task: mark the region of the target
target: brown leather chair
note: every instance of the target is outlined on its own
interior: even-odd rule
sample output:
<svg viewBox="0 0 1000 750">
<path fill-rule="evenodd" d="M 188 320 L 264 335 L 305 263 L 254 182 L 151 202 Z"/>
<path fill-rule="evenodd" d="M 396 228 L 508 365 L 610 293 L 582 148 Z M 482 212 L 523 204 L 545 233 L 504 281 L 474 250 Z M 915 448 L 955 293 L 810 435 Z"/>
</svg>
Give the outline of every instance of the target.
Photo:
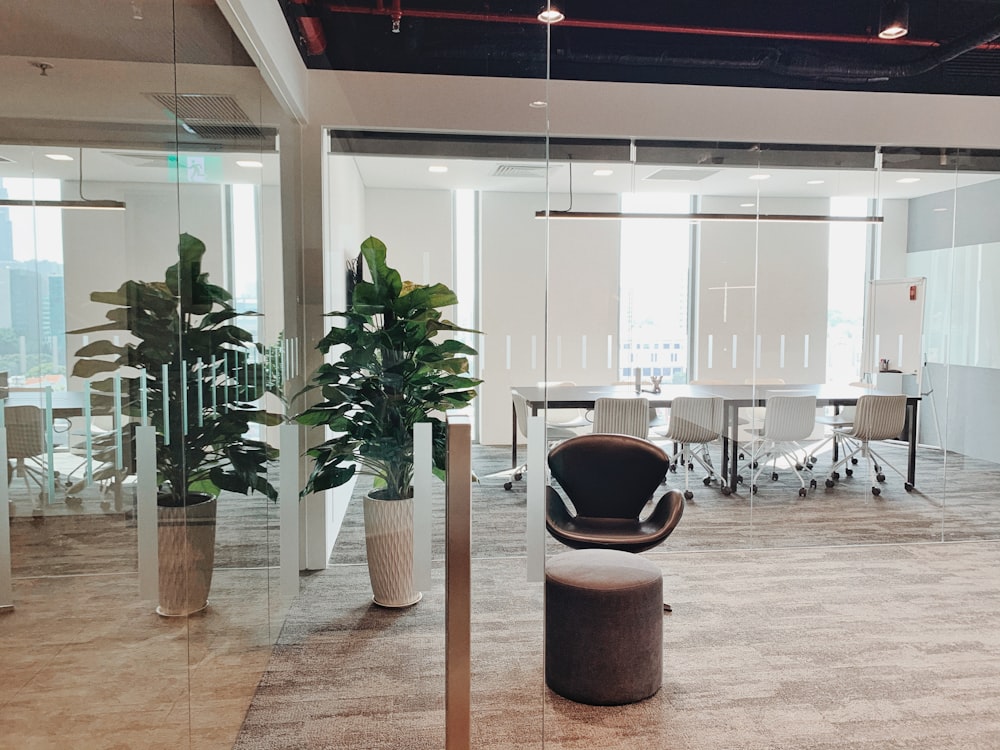
<svg viewBox="0 0 1000 750">
<path fill-rule="evenodd" d="M 547 489 L 546 527 L 553 537 L 570 547 L 615 549 L 630 552 L 640 552 L 660 544 L 672 533 L 683 513 L 684 499 L 681 491 L 669 490 L 662 495 L 647 518 L 640 520 L 640 514 L 661 486 L 670 464 L 667 454 L 657 446 L 643 439 L 620 434 L 587 434 L 568 439 L 554 447 L 549 454 L 548 462 L 552 475 L 565 495 L 571 511 L 559 490 L 550 485 Z"/>
</svg>

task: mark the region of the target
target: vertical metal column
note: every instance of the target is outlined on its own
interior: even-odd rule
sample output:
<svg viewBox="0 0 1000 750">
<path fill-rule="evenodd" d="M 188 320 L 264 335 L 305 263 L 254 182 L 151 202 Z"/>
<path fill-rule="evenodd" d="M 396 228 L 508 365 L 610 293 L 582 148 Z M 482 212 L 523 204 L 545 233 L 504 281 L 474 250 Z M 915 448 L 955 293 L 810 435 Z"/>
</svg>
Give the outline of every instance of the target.
<svg viewBox="0 0 1000 750">
<path fill-rule="evenodd" d="M 445 609 L 446 625 L 446 750 L 469 750 L 471 739 L 471 517 L 471 426 L 467 416 L 449 415 L 448 422 L 446 497 Z"/>
<path fill-rule="evenodd" d="M 413 585 L 415 590 L 427 590 L 431 587 L 432 539 L 432 516 L 433 446 L 432 423 L 422 422 L 414 425 L 413 433 L 414 441 L 414 535 L 413 546 L 414 552 Z"/>
<path fill-rule="evenodd" d="M 299 502 L 297 477 L 299 457 L 299 425 L 294 423 L 280 425 L 279 432 L 280 463 L 279 512 L 279 590 L 283 598 L 290 599 L 299 593 Z"/>
<path fill-rule="evenodd" d="M 545 559 L 545 519 L 544 512 L 545 490 L 546 448 L 546 434 L 545 417 L 541 415 L 534 415 L 528 417 L 528 435 L 527 464 L 529 468 L 527 475 L 526 526 L 527 582 L 540 582 L 544 581 Z"/>
</svg>

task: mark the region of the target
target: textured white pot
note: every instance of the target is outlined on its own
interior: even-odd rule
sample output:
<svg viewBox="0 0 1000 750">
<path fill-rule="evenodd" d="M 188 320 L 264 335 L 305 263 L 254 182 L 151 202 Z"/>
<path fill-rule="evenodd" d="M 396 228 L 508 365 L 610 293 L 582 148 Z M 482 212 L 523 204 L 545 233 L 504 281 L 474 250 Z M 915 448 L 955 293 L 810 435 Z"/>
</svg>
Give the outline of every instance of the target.
<svg viewBox="0 0 1000 750">
<path fill-rule="evenodd" d="M 163 616 L 184 616 L 202 610 L 207 606 L 213 571 L 216 530 L 217 499 L 205 494 L 206 501 L 182 507 L 158 507 L 158 561 L 159 605 L 156 611 Z"/>
<path fill-rule="evenodd" d="M 366 495 L 364 499 L 364 515 L 366 546 L 369 574 L 375 604 L 386 607 L 407 607 L 421 600 L 422 594 L 413 587 L 413 499 L 383 500 Z"/>
</svg>

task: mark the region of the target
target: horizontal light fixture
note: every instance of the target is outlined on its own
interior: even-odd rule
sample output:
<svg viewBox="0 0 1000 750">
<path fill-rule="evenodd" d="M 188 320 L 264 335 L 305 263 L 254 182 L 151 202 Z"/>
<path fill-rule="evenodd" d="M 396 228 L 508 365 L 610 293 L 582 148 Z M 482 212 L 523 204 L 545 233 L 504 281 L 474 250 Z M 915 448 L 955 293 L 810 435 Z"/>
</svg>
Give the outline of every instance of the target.
<svg viewBox="0 0 1000 750">
<path fill-rule="evenodd" d="M 443 165 L 432 165 L 428 167 L 428 172 L 438 174 L 448 173 L 448 167 Z"/>
<path fill-rule="evenodd" d="M 770 179 L 770 174 L 763 173 L 760 173 L 752 175 L 747 179 L 754 180 L 758 180 L 758 181 Z"/>
<path fill-rule="evenodd" d="M 920 178 L 916 177 L 903 177 L 905 178 L 900 178 L 896 180 L 897 183 L 902 184 L 910 184 L 915 183 L 920 181 Z"/>
<path fill-rule="evenodd" d="M 68 155 L 56 153 L 49 154 L 45 154 L 46 158 L 57 161 L 73 161 L 73 157 Z"/>
<path fill-rule="evenodd" d="M 807 180 L 806 184 L 811 185 L 815 185 L 824 184 L 825 181 L 821 179 L 815 179 L 811 180 Z"/>
<path fill-rule="evenodd" d="M 237 160 L 236 163 L 237 166 L 245 168 L 263 168 L 263 162 L 256 160 Z"/>
<path fill-rule="evenodd" d="M 612 169 L 595 169 L 593 172 L 593 176 L 599 177 L 603 177 L 610 176 L 614 173 Z"/>
<path fill-rule="evenodd" d="M 849 223 L 878 224 L 884 221 L 883 216 L 837 216 L 798 214 L 713 213 L 690 213 L 678 214 L 611 212 L 557 211 L 537 211 L 535 217 L 539 219 L 550 218 L 554 220 L 578 219 L 583 220 L 631 220 L 642 219 L 723 222 L 740 222 L 831 223 Z"/>
<path fill-rule="evenodd" d="M 100 210 L 125 210 L 126 206 L 124 202 L 111 200 L 33 200 L 11 199 L 0 199 L 0 207 L 58 208 L 71 209 Z"/>
</svg>

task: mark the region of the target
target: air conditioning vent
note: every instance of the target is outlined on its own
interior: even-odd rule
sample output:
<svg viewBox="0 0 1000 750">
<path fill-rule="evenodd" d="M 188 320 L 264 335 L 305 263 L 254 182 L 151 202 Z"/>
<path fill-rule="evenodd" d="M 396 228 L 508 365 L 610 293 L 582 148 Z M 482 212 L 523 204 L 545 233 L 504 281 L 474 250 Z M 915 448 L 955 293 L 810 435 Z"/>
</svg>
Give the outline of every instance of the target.
<svg viewBox="0 0 1000 750">
<path fill-rule="evenodd" d="M 546 174 L 546 165 L 499 164 L 492 176 L 499 177 L 528 178 L 545 178 Z M 552 169 L 557 168 L 554 164 Z"/>
<path fill-rule="evenodd" d="M 645 177 L 646 180 L 693 181 L 697 181 L 705 179 L 719 172 L 721 170 L 707 169 L 687 169 L 663 168 Z"/>
<path fill-rule="evenodd" d="M 251 139 L 264 137 L 263 130 L 253 123 L 235 99 L 229 95 L 195 94 L 150 93 L 146 96 L 176 116 L 186 130 L 203 138 L 210 139 Z"/>
</svg>

